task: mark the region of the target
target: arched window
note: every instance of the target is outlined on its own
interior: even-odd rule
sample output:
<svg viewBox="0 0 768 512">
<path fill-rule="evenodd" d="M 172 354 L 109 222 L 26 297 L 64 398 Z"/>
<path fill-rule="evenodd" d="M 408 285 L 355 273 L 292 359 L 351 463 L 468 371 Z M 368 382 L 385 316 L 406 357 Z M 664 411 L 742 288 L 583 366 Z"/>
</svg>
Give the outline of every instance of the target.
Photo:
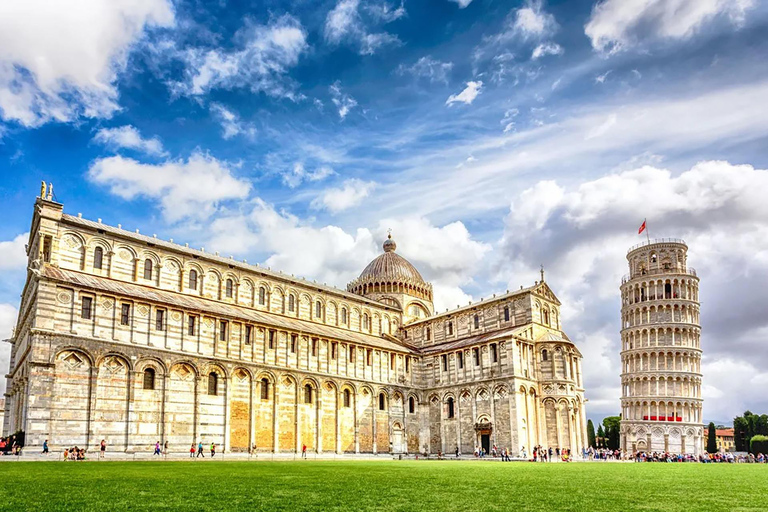
<svg viewBox="0 0 768 512">
<path fill-rule="evenodd" d="M 348 319 L 347 310 L 346 308 L 342 308 L 341 313 L 341 323 L 345 325 L 348 323 Z"/>
<path fill-rule="evenodd" d="M 473 321 L 474 323 L 474 328 L 477 329 L 479 328 L 479 315 L 475 314 L 474 317 Z"/>
<path fill-rule="evenodd" d="M 266 378 L 262 378 L 261 381 L 261 400 L 268 400 L 269 398 L 269 380 Z"/>
<path fill-rule="evenodd" d="M 548 355 L 547 350 L 542 350 L 542 361 L 547 361 L 548 359 Z"/>
<path fill-rule="evenodd" d="M 234 288 L 232 279 L 228 279 L 226 280 L 225 289 L 225 293 L 227 298 L 232 298 L 233 296 L 233 290 Z"/>
<path fill-rule="evenodd" d="M 215 372 L 211 372 L 208 377 L 208 395 L 214 396 L 218 394 L 218 377 Z"/>
<path fill-rule="evenodd" d="M 409 413 L 411 413 L 411 414 L 415 413 L 415 400 L 413 397 L 409 397 L 408 404 L 409 402 Z"/>
<path fill-rule="evenodd" d="M 544 324 L 549 325 L 549 313 L 548 309 L 544 309 L 543 312 L 543 320 Z"/>
<path fill-rule="evenodd" d="M 351 393 L 349 389 L 345 389 L 343 392 L 343 406 L 347 408 L 351 406 Z"/>
<path fill-rule="evenodd" d="M 504 311 L 504 321 L 509 321 L 510 319 L 510 310 L 508 306 L 505 306 Z"/>
<path fill-rule="evenodd" d="M 155 390 L 155 372 L 153 368 L 148 368 L 144 370 L 143 381 L 143 389 L 148 390 Z"/>
<path fill-rule="evenodd" d="M 188 288 L 193 290 L 197 290 L 198 284 L 198 275 L 197 270 L 193 269 L 189 271 Z"/>
<path fill-rule="evenodd" d="M 153 267 L 153 263 L 151 259 L 146 259 L 144 263 L 144 275 L 143 275 L 145 280 L 151 280 L 152 278 Z"/>
<path fill-rule="evenodd" d="M 453 326 L 452 322 L 448 322 L 447 327 L 448 335 L 452 335 L 453 333 Z"/>
<path fill-rule="evenodd" d="M 383 411 L 386 410 L 386 397 L 384 393 L 380 393 L 379 396 L 379 410 Z"/>
<path fill-rule="evenodd" d="M 316 319 L 321 319 L 322 317 L 322 305 L 320 301 L 316 302 L 315 311 L 315 315 Z"/>
<path fill-rule="evenodd" d="M 447 418 L 454 418 L 454 412 L 455 414 L 454 407 L 454 399 L 451 397 L 449 397 L 446 402 L 447 406 Z"/>
<path fill-rule="evenodd" d="M 307 404 L 311 404 L 312 402 L 312 387 L 309 383 L 304 386 L 304 403 Z"/>
<path fill-rule="evenodd" d="M 294 295 L 289 295 L 288 306 L 289 313 L 290 312 L 294 312 L 295 308 L 295 299 Z"/>
<path fill-rule="evenodd" d="M 103 247 L 98 246 L 94 249 L 93 266 L 94 269 L 102 269 L 103 261 Z"/>
<path fill-rule="evenodd" d="M 260 287 L 259 290 L 259 305 L 265 305 L 266 299 L 266 290 L 264 287 Z"/>
<path fill-rule="evenodd" d="M 369 317 L 367 313 L 366 312 L 363 316 L 363 329 L 368 330 L 369 330 Z"/>
<path fill-rule="evenodd" d="M 426 334 L 426 339 L 428 342 L 431 338 L 431 330 L 429 326 L 428 328 L 427 326 L 425 336 Z"/>
</svg>

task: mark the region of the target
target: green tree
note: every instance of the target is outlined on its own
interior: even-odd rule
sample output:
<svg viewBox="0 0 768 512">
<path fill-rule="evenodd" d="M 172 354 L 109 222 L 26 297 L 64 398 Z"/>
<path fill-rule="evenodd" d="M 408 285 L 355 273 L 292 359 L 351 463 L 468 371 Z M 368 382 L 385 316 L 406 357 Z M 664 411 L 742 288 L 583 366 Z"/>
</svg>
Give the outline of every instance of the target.
<svg viewBox="0 0 768 512">
<path fill-rule="evenodd" d="M 587 428 L 588 442 L 589 447 L 595 448 L 596 446 L 596 439 L 594 425 L 591 419 L 589 419 L 587 424 Z"/>
<path fill-rule="evenodd" d="M 602 425 L 599 425 L 598 427 L 596 440 L 597 444 L 597 447 L 600 448 L 604 447 L 605 439 L 605 433 Z"/>
<path fill-rule="evenodd" d="M 603 423 L 606 440 L 605 444 L 607 448 L 614 450 L 618 449 L 620 445 L 620 428 L 621 416 L 609 416 L 604 418 Z"/>
<path fill-rule="evenodd" d="M 768 436 L 757 434 L 750 439 L 750 452 L 755 455 L 761 453 L 765 454 L 768 453 Z"/>
<path fill-rule="evenodd" d="M 710 422 L 708 428 L 708 433 L 706 449 L 708 453 L 712 454 L 717 452 L 716 433 L 716 428 L 713 422 Z"/>
<path fill-rule="evenodd" d="M 733 421 L 734 433 L 734 440 L 735 450 L 740 452 L 747 451 L 749 448 L 748 428 L 749 428 L 747 421 L 743 416 L 736 416 Z"/>
</svg>

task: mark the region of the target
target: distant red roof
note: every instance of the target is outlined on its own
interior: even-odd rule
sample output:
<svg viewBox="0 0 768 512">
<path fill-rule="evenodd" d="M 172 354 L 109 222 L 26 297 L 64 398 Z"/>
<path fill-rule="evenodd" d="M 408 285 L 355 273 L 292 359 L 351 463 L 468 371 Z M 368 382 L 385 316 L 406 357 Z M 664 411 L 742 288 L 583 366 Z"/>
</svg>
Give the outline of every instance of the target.
<svg viewBox="0 0 768 512">
<path fill-rule="evenodd" d="M 728 429 L 716 429 L 716 436 L 719 437 L 734 437 L 734 431 L 733 427 Z"/>
</svg>

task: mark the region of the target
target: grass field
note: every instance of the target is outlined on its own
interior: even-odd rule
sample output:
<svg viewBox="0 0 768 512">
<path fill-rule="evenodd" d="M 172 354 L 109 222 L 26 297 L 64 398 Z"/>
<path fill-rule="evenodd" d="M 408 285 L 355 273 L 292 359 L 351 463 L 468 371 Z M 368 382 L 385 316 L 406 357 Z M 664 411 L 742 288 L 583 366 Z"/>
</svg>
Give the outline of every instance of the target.
<svg viewBox="0 0 768 512">
<path fill-rule="evenodd" d="M 765 511 L 768 507 L 768 465 L 638 464 L 595 463 L 552 464 L 434 461 L 207 462 L 100 462 L 68 463 L 34 462 L 0 463 L 0 510 L 17 511 L 29 510 L 104 511 L 178 510 L 187 511 L 240 510 L 337 511 L 341 510 L 428 511 L 488 510 L 595 511 Z"/>
</svg>

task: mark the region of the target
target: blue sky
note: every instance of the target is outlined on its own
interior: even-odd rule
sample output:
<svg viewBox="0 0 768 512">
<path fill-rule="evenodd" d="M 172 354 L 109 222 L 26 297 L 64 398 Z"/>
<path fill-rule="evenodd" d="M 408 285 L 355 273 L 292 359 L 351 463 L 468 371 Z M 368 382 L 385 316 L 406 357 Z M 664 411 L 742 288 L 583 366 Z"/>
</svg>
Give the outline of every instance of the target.
<svg viewBox="0 0 768 512">
<path fill-rule="evenodd" d="M 653 236 L 685 237 L 691 247 L 690 261 L 702 274 L 705 363 L 705 417 L 725 421 L 746 408 L 768 411 L 768 398 L 755 390 L 768 384 L 768 323 L 759 302 L 768 279 L 768 217 L 761 191 L 768 189 L 768 132 L 767 5 L 759 0 L 610 0 L 577 2 L 476 0 L 192 2 L 164 0 L 60 1 L 31 0 L 18 7 L 0 7 L 0 193 L 5 209 L 0 228 L 0 328 L 10 332 L 24 276 L 23 245 L 40 180 L 51 181 L 68 212 L 264 264 L 341 287 L 377 254 L 387 229 L 392 228 L 399 248 L 434 284 L 440 310 L 535 281 L 543 263 L 551 285 L 564 302 L 565 329 L 582 349 L 591 416 L 599 417 L 619 409 L 619 283 L 627 265 L 623 257 L 644 217 Z M 734 371 L 746 376 L 734 383 Z"/>
</svg>

